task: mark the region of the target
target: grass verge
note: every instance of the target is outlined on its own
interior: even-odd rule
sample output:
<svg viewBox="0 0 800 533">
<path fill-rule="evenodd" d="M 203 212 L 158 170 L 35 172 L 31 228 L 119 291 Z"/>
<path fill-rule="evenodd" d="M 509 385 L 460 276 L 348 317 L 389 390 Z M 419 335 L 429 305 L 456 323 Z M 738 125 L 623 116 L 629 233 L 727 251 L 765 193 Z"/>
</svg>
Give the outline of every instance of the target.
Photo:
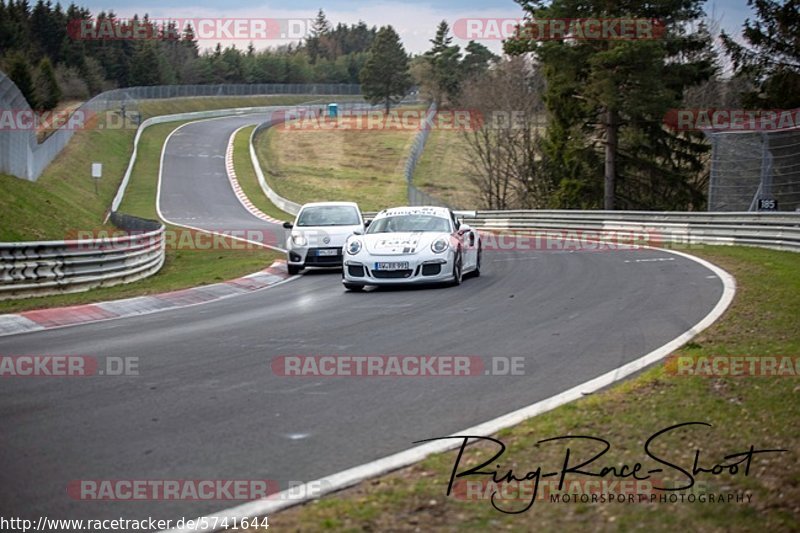
<svg viewBox="0 0 800 533">
<path fill-rule="evenodd" d="M 480 204 L 479 191 L 474 182 L 469 178 L 468 145 L 463 132 L 440 129 L 434 129 L 429 135 L 425 148 L 414 172 L 414 185 L 425 192 L 438 198 L 454 208 L 473 209 Z"/>
<path fill-rule="evenodd" d="M 100 225 L 118 187 L 128 163 L 136 130 L 93 127 L 77 131 L 68 145 L 50 165 L 35 183 L 0 173 L 0 241 L 62 240 L 70 229 L 96 227 Z M 274 105 L 292 105 L 311 100 L 309 95 L 277 95 L 273 96 L 209 97 L 150 100 L 140 102 L 138 108 L 145 118 L 158 115 L 226 108 Z M 92 161 L 103 163 L 103 178 L 99 180 L 97 193 L 90 173 Z M 101 114 L 99 126 L 105 125 L 105 116 Z"/>
<path fill-rule="evenodd" d="M 234 138 L 234 166 L 238 182 L 248 199 L 262 212 L 279 220 L 289 220 L 295 217 L 281 210 L 271 202 L 262 189 L 260 185 L 250 157 L 249 140 L 253 130 L 257 126 L 249 126 L 239 131 Z"/>
<path fill-rule="evenodd" d="M 204 250 L 178 249 L 168 246 L 165 264 L 157 275 L 131 284 L 96 289 L 86 292 L 17 300 L 0 301 L 0 314 L 35 309 L 74 305 L 157 293 L 224 281 L 263 269 L 283 255 L 270 250 L 256 250 L 226 249 Z M 138 157 L 120 211 L 145 218 L 158 219 L 155 207 L 161 148 L 168 134 L 183 122 L 172 122 L 153 126 L 145 130 L 140 140 Z M 95 224 L 73 226 L 82 229 L 99 227 Z M 182 228 L 167 226 L 168 231 L 183 232 Z M 85 220 L 80 220 L 77 224 L 85 224 Z M 177 237 L 174 242 L 181 242 Z"/>
<path fill-rule="evenodd" d="M 270 186 L 281 196 L 301 204 L 314 201 L 356 201 L 364 211 L 376 211 L 386 207 L 403 205 L 408 201 L 403 168 L 417 129 L 375 130 L 359 128 L 353 118 L 342 117 L 337 129 L 270 128 L 256 136 L 255 143 L 257 156 Z"/>
<path fill-rule="evenodd" d="M 92 128 L 77 131 L 68 145 L 47 168 L 36 182 L 31 182 L 7 175 L 0 175 L 0 241 L 63 240 L 71 229 L 82 229 L 100 225 L 111 202 L 127 165 L 135 133 L 133 130 L 110 130 Z M 91 162 L 103 163 L 103 177 L 98 181 L 96 194 L 94 181 L 91 177 Z"/>
<path fill-rule="evenodd" d="M 659 363 L 633 379 L 529 420 L 497 435 L 507 447 L 499 477 L 512 467 L 519 478 L 542 464 L 543 472 L 560 470 L 567 445 L 537 444 L 538 440 L 565 435 L 593 435 L 611 442 L 611 451 L 586 469 L 597 472 L 602 467 L 642 462 L 646 469 L 660 466 L 644 454 L 644 441 L 659 430 L 684 422 L 703 421 L 715 426 L 667 435 L 655 447 L 660 457 L 691 470 L 696 449 L 701 450 L 701 467 L 726 462 L 723 456 L 747 451 L 752 443 L 756 449 L 785 448 L 789 453 L 756 455 L 748 476 L 726 472 L 720 475 L 698 473 L 694 494 L 746 493 L 752 496 L 751 503 L 556 503 L 538 500 L 529 511 L 514 515 L 497 512 L 488 500 L 468 501 L 445 495 L 457 451 L 432 456 L 420 463 L 321 500 L 271 516 L 271 525 L 289 530 L 413 531 L 424 530 L 449 531 L 491 528 L 511 530 L 624 531 L 636 530 L 659 531 L 795 531 L 800 520 L 800 437 L 797 426 L 800 415 L 800 383 L 797 377 L 758 377 L 718 378 L 674 376 Z M 797 254 L 740 247 L 708 247 L 692 252 L 723 267 L 737 279 L 738 289 L 734 302 L 722 318 L 677 353 L 684 356 L 745 355 L 760 357 L 771 355 L 800 356 L 800 271 Z M 496 450 L 480 444 L 467 448 L 460 465 L 476 466 Z M 596 444 L 590 447 L 573 440 L 569 444 L 574 457 L 589 458 L 599 450 Z M 683 486 L 687 478 L 668 467 L 659 479 Z M 527 495 L 520 501 L 497 503 L 506 510 L 522 510 L 530 499 Z"/>
<path fill-rule="evenodd" d="M 138 110 L 142 115 L 142 119 L 163 115 L 189 112 L 242 107 L 249 107 L 295 105 L 310 101 L 314 97 L 307 95 L 265 95 L 261 96 L 241 96 L 180 98 L 143 100 L 138 103 Z"/>
</svg>

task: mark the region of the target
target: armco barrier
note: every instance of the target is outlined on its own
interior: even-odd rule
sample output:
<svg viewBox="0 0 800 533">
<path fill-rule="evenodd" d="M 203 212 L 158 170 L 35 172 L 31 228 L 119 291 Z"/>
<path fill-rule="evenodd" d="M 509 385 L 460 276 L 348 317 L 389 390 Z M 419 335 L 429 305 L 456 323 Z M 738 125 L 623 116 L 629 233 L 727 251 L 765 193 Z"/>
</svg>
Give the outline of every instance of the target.
<svg viewBox="0 0 800 533">
<path fill-rule="evenodd" d="M 103 92 L 84 103 L 77 109 L 86 116 L 111 110 L 121 111 L 124 106 L 134 106 L 138 100 L 195 97 L 290 95 L 360 95 L 360 86 L 351 84 L 225 84 L 221 85 L 184 85 L 131 87 Z M 44 170 L 69 142 L 76 130 L 65 126 L 55 131 L 39 144 L 36 133 L 33 129 L 16 130 L 12 129 L 0 130 L 0 172 L 9 174 L 35 182 Z M 30 107 L 16 86 L 7 75 L 0 70 L 0 108 L 7 111 L 30 112 Z"/>
<path fill-rule="evenodd" d="M 271 122 L 273 113 L 291 108 L 288 106 L 267 106 L 263 107 L 256 107 L 212 110 L 156 116 L 144 121 L 139 125 L 134 139 L 133 150 L 126 170 L 111 206 L 111 212 L 116 212 L 121 204 L 137 158 L 140 138 L 145 129 L 151 126 L 169 122 L 199 120 L 212 118 L 233 117 L 242 115 L 263 113 L 265 122 Z M 294 110 L 298 107 L 290 107 Z"/>
<path fill-rule="evenodd" d="M 538 211 L 477 211 L 475 218 L 468 221 L 469 225 L 486 230 L 559 230 L 618 232 L 648 232 L 656 235 L 663 245 L 712 244 L 745 245 L 800 252 L 800 213 L 747 213 L 667 212 L 617 211 L 542 210 Z"/>
<path fill-rule="evenodd" d="M 154 274 L 163 266 L 165 257 L 164 224 L 114 212 L 112 222 L 127 232 L 127 236 L 98 239 L 0 243 L 0 300 L 84 291 L 94 288 L 133 282 Z"/>
<path fill-rule="evenodd" d="M 134 140 L 133 151 L 127 168 L 111 206 L 111 212 L 117 211 L 123 199 L 137 157 L 139 141 L 144 130 L 151 126 L 168 122 L 185 121 L 230 117 L 253 114 L 263 114 L 263 118 L 253 120 L 259 125 L 254 130 L 250 139 L 250 155 L 262 189 L 272 202 L 282 210 L 295 216 L 300 208 L 299 204 L 283 198 L 270 188 L 266 181 L 262 170 L 258 162 L 253 145 L 253 139 L 258 132 L 271 126 L 277 122 L 285 119 L 287 110 L 297 114 L 309 112 L 317 108 L 313 102 L 291 106 L 279 106 L 245 107 L 192 112 L 158 116 L 145 120 L 139 125 Z M 339 109 L 356 109 L 371 108 L 368 104 L 352 102 L 342 102 Z"/>
<path fill-rule="evenodd" d="M 260 123 L 252 132 L 249 141 L 249 150 L 251 161 L 261 188 L 265 194 L 273 204 L 283 211 L 291 215 L 296 215 L 300 212 L 301 205 L 284 198 L 281 196 L 270 187 L 266 180 L 254 147 L 254 140 L 257 133 L 274 125 L 274 121 Z"/>
<path fill-rule="evenodd" d="M 284 116 L 279 119 L 262 122 L 255 127 L 250 135 L 249 144 L 249 149 L 251 161 L 257 176 L 257 179 L 262 190 L 272 203 L 281 210 L 291 215 L 296 215 L 301 210 L 302 205 L 282 197 L 273 189 L 269 186 L 256 153 L 254 143 L 256 135 L 274 125 L 279 121 L 288 118 Z M 340 112 L 346 111 L 363 110 L 382 108 L 382 105 L 371 105 L 360 102 L 338 102 Z M 292 108 L 295 112 L 314 113 L 317 111 L 318 102 L 309 102 Z"/>
</svg>

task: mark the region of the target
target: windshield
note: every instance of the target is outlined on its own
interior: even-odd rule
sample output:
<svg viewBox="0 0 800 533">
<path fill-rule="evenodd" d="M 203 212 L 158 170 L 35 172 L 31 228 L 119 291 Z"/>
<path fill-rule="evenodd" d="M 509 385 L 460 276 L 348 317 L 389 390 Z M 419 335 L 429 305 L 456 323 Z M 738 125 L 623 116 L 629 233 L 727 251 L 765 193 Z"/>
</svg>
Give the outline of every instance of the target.
<svg viewBox="0 0 800 533">
<path fill-rule="evenodd" d="M 297 221 L 296 226 L 301 227 L 324 226 L 359 225 L 361 223 L 359 217 L 358 212 L 353 206 L 313 206 L 304 208 L 300 214 Z"/>
<path fill-rule="evenodd" d="M 400 216 L 391 216 L 374 220 L 368 229 L 367 234 L 384 233 L 407 232 L 451 232 L 449 219 L 428 215 L 402 215 Z"/>
</svg>

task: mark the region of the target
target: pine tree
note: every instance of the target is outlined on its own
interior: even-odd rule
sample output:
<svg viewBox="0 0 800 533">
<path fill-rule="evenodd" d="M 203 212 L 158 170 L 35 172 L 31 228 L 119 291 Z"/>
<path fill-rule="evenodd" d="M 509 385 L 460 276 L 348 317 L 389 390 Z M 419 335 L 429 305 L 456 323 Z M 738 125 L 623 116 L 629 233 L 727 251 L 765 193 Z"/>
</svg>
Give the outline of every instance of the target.
<svg viewBox="0 0 800 533">
<path fill-rule="evenodd" d="M 700 22 L 703 0 L 655 0 L 637 7 L 637 18 L 667 21 L 663 38 L 620 40 L 536 40 L 537 36 L 522 35 L 505 43 L 506 53 L 514 54 L 533 52 L 546 78 L 545 100 L 549 116 L 545 149 L 560 186 L 554 207 L 601 207 L 612 210 L 618 206 L 652 209 L 674 209 L 697 205 L 699 192 L 690 185 L 701 167 L 700 158 L 707 149 L 698 139 L 679 135 L 663 127 L 663 117 L 670 108 L 679 107 L 684 90 L 708 79 L 717 70 L 710 35 Z M 546 5 L 535 0 L 523 4 L 528 17 L 542 20 L 629 17 L 630 3 L 622 0 L 554 0 Z M 688 29 L 694 22 L 697 30 Z"/>
<path fill-rule="evenodd" d="M 32 77 L 28 63 L 25 57 L 21 52 L 17 52 L 11 57 L 8 76 L 15 84 L 27 101 L 31 108 L 38 109 L 38 102 L 36 98 L 35 89 Z"/>
<path fill-rule="evenodd" d="M 55 108 L 61 98 L 62 93 L 56 78 L 52 64 L 46 56 L 39 63 L 35 87 L 36 96 L 39 108 L 48 111 Z"/>
<path fill-rule="evenodd" d="M 408 57 L 400 41 L 399 36 L 391 26 L 387 26 L 380 29 L 375 40 L 367 53 L 367 58 L 360 74 L 362 92 L 367 100 L 374 104 L 383 102 L 388 114 L 392 102 L 401 99 L 413 85 L 409 70 Z"/>
<path fill-rule="evenodd" d="M 436 103 L 440 105 L 446 100 L 455 101 L 460 93 L 463 74 L 461 67 L 461 53 L 459 45 L 452 45 L 452 38 L 449 34 L 449 25 L 443 19 L 438 26 L 435 38 L 431 40 L 432 48 L 423 55 L 431 67 L 430 71 L 432 78 L 432 87 Z"/>
<path fill-rule="evenodd" d="M 140 44 L 132 59 L 130 71 L 130 80 L 131 86 L 148 86 L 157 85 L 161 83 L 159 59 L 154 45 L 148 41 Z"/>
<path fill-rule="evenodd" d="M 725 50 L 733 62 L 737 73 L 753 78 L 759 90 L 746 93 L 744 97 L 745 105 L 755 108 L 800 108 L 800 36 L 800 11 L 797 0 L 785 0 L 781 3 L 775 0 L 748 0 L 748 5 L 756 10 L 756 22 L 747 20 L 744 25 L 743 36 L 749 46 L 741 45 L 723 31 L 721 36 Z"/>
<path fill-rule="evenodd" d="M 182 36 L 181 42 L 186 49 L 190 51 L 190 57 L 195 58 L 199 57 L 199 48 L 197 40 L 195 36 L 195 32 L 191 25 L 187 23 Z"/>
<path fill-rule="evenodd" d="M 489 67 L 490 63 L 496 61 L 500 58 L 493 53 L 484 45 L 471 40 L 465 48 L 466 54 L 461 63 L 461 68 L 464 78 L 481 74 L 485 72 Z"/>
<path fill-rule="evenodd" d="M 311 64 L 315 64 L 320 57 L 326 57 L 324 46 L 324 39 L 330 32 L 330 25 L 323 10 L 320 9 L 311 28 L 311 36 L 307 39 L 306 43 L 309 59 Z"/>
</svg>

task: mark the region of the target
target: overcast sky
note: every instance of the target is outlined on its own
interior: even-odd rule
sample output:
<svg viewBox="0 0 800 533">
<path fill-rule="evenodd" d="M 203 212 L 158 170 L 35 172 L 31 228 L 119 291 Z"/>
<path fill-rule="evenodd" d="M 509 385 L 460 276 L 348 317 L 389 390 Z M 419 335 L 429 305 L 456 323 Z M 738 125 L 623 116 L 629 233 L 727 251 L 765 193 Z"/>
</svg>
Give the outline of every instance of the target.
<svg viewBox="0 0 800 533">
<path fill-rule="evenodd" d="M 452 27 L 456 20 L 470 18 L 521 18 L 522 8 L 512 0 L 407 0 L 400 2 L 337 0 L 227 0 L 223 2 L 216 0 L 138 0 L 132 3 L 127 0 L 86 0 L 76 2 L 90 8 L 93 13 L 112 10 L 119 16 L 125 16 L 149 14 L 153 18 L 189 18 L 194 17 L 291 19 L 304 20 L 314 18 L 321 7 L 331 22 L 356 23 L 362 20 L 370 26 L 393 25 L 399 33 L 408 52 L 421 53 L 429 48 L 429 39 L 433 37 L 437 24 L 444 18 Z M 730 33 L 738 35 L 744 20 L 753 15 L 744 0 L 709 0 L 705 6 L 706 13 Z M 254 46 L 259 49 L 284 42 L 272 40 L 254 41 Z M 482 43 L 498 53 L 501 49 L 500 40 L 486 40 Z M 201 41 L 201 47 L 212 47 L 214 42 Z M 247 42 L 238 41 L 235 46 L 242 48 L 247 47 Z M 467 40 L 455 39 L 458 44 L 466 44 Z"/>
</svg>

